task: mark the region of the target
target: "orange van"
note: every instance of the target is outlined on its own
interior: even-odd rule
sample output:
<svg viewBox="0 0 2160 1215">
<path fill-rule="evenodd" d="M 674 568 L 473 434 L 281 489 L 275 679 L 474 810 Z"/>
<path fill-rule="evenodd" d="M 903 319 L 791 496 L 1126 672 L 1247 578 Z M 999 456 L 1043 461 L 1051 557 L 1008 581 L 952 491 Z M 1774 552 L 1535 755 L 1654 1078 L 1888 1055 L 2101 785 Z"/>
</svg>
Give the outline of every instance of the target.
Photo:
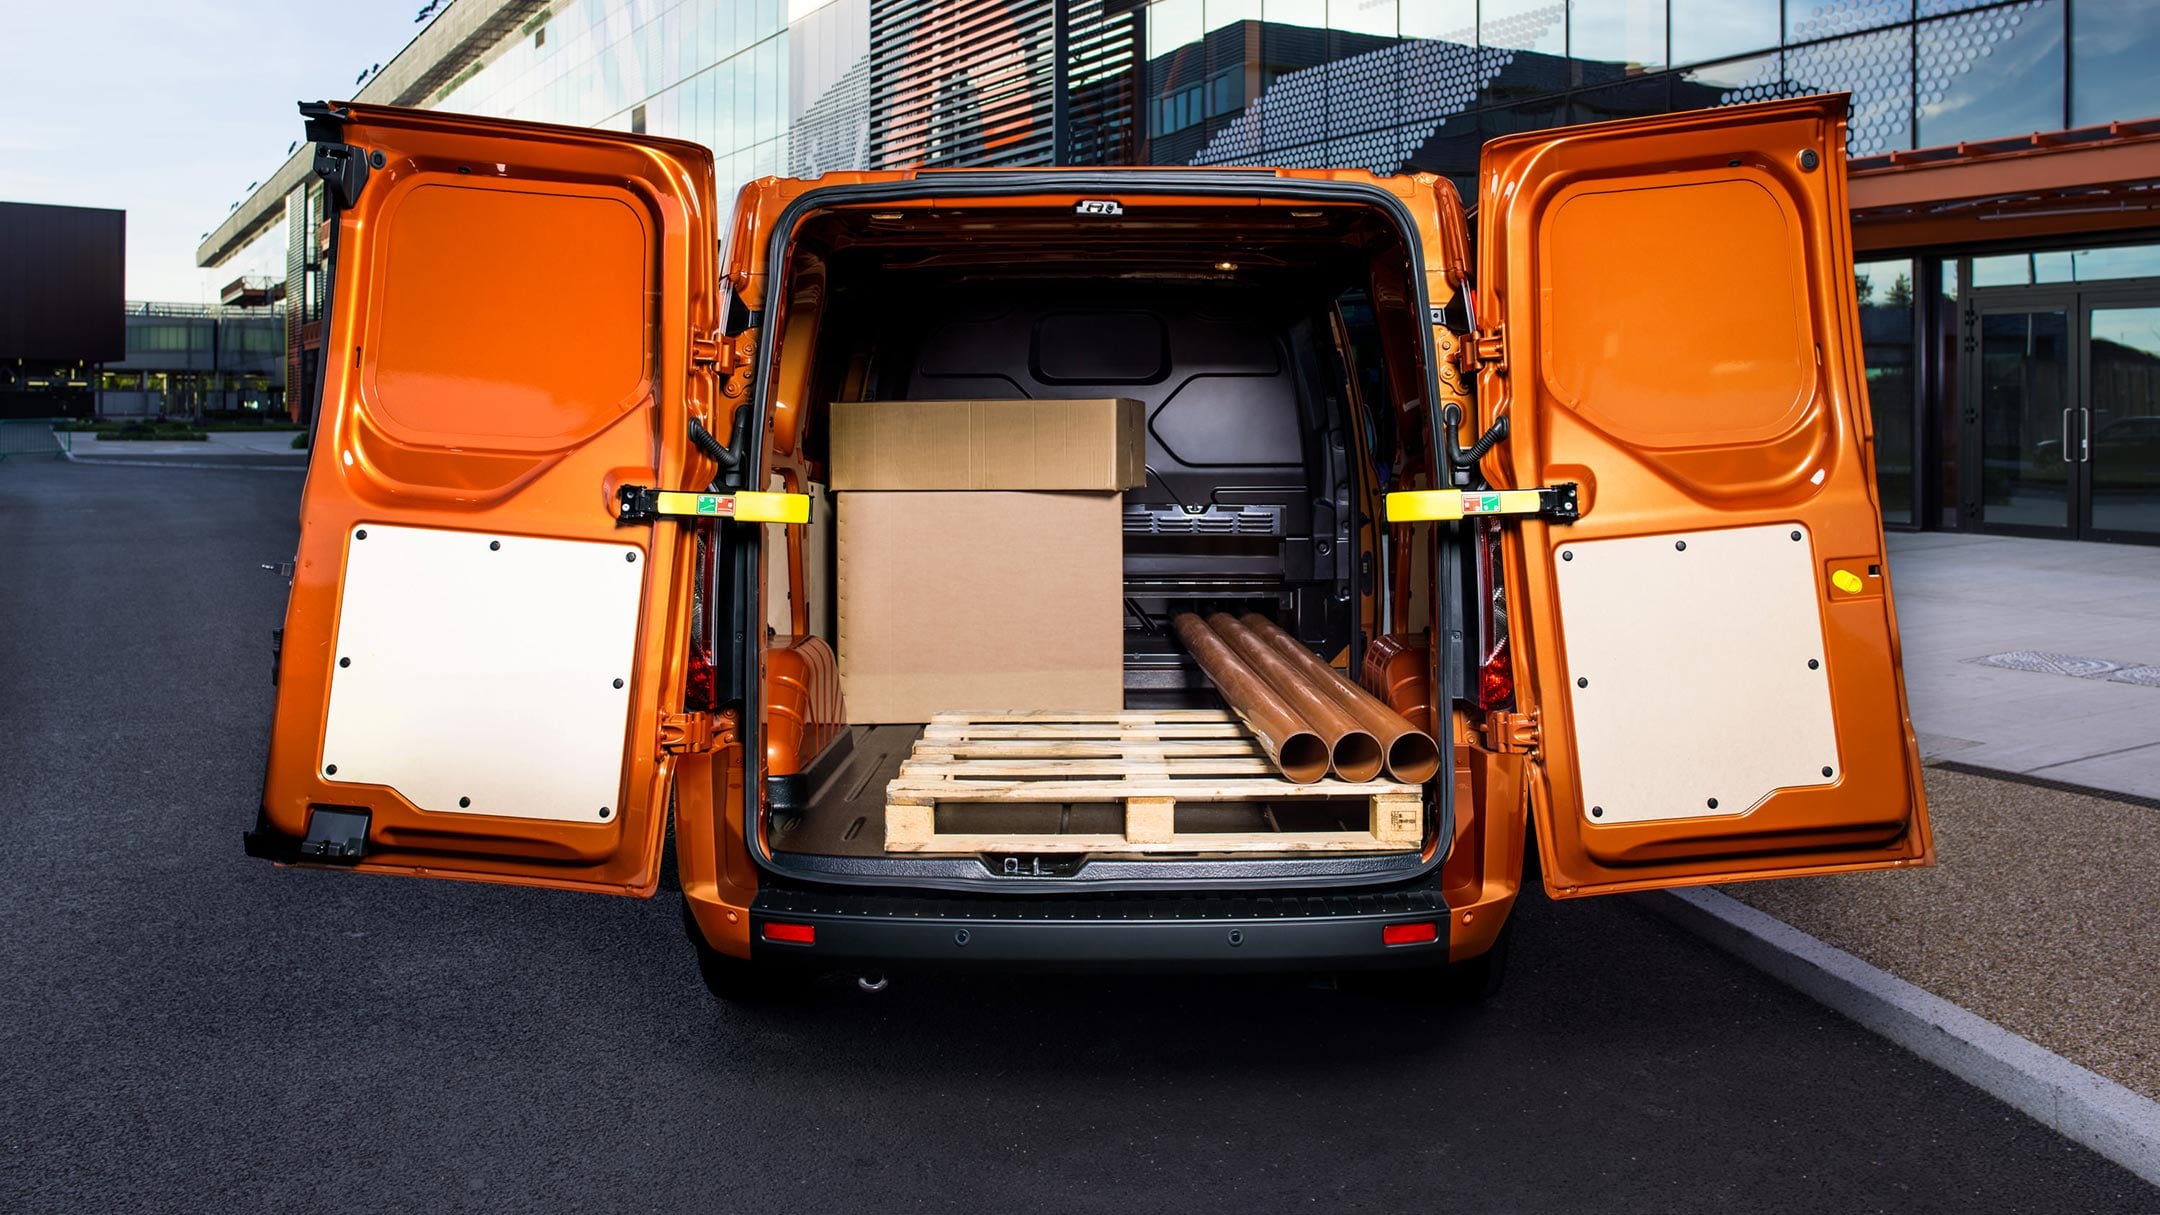
<svg viewBox="0 0 2160 1215">
<path fill-rule="evenodd" d="M 273 861 L 651 897 L 672 874 L 706 979 L 720 996 L 752 995 L 793 974 L 938 965 L 1392 968 L 1437 991 L 1480 991 L 1496 979 L 1530 840 L 1552 897 L 1933 863 L 1887 576 L 1847 226 L 1844 98 L 1814 97 L 1505 137 L 1484 146 L 1476 231 L 1448 180 L 1344 170 L 1103 168 L 863 172 L 755 181 L 723 212 L 707 148 L 668 139 L 353 104 L 303 106 L 327 198 L 323 359 L 264 794 L 248 852 Z M 887 789 L 925 726 L 849 720 L 833 633 L 829 432 L 834 402 L 1136 398 L 1146 422 L 1146 482 L 1122 495 L 1123 713 L 1075 718 L 1064 739 L 1144 721 L 1214 721 L 1223 704 L 1163 626 L 1174 612 L 1221 609 L 1262 614 L 1444 744 L 1440 775 L 1395 797 L 1406 835 L 1392 847 L 1301 849 L 1291 808 L 1254 798 L 1178 804 L 1169 844 L 1105 833 L 1087 806 L 1056 804 L 1026 847 L 896 851 L 885 836 Z M 1020 535 L 986 516 L 983 535 L 1056 558 L 1060 537 Z"/>
</svg>

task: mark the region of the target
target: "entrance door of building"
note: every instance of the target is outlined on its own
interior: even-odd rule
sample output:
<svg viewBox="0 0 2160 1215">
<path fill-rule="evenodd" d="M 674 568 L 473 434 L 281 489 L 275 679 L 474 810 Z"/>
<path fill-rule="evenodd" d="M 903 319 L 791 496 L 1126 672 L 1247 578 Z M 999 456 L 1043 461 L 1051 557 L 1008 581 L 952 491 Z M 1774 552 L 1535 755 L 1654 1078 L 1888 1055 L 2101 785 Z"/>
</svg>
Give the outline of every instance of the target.
<svg viewBox="0 0 2160 1215">
<path fill-rule="evenodd" d="M 1964 449 L 1980 458 L 1962 462 L 1979 483 L 1964 495 L 1979 504 L 1979 527 L 1991 532 L 2104 540 L 2160 541 L 2160 290 L 2127 288 L 2034 287 L 1972 291 L 1963 383 Z"/>
</svg>

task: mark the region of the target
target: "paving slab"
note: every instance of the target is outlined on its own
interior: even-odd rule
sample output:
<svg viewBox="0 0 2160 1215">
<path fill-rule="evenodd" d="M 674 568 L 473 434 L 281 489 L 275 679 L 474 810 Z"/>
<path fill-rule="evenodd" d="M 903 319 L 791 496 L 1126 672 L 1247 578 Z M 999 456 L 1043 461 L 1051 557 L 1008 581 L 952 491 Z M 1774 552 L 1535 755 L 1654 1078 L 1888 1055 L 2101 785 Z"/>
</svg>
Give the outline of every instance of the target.
<svg viewBox="0 0 2160 1215">
<path fill-rule="evenodd" d="M 2160 548 L 1946 533 L 1892 534 L 1887 552 L 1900 625 L 1909 702 L 1924 756 L 2019 774 L 2033 774 L 2144 797 L 2160 796 L 2160 687 L 2110 677 L 2140 666 L 2160 666 Z M 1989 657 L 2021 652 L 2103 660 L 2089 677 L 1984 664 Z"/>
</svg>

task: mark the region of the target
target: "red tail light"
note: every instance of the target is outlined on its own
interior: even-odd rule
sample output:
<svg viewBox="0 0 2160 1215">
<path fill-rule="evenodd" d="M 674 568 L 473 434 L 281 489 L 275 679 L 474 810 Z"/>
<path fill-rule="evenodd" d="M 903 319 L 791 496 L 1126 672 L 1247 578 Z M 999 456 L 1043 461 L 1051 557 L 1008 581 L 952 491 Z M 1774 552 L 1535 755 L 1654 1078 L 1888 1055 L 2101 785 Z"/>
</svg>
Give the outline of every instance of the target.
<svg viewBox="0 0 2160 1215">
<path fill-rule="evenodd" d="M 707 524 L 699 527 L 696 537 L 692 623 L 689 659 L 686 675 L 685 710 L 692 712 L 711 712 L 717 708 L 714 664 L 712 658 L 714 631 L 708 618 L 707 588 L 710 584 L 713 550 L 713 527 Z"/>
<path fill-rule="evenodd" d="M 1480 658 L 1474 691 L 1475 704 L 1482 709 L 1506 708 L 1511 702 L 1513 694 L 1512 661 L 1508 645 L 1508 625 L 1504 587 L 1501 581 L 1500 520 L 1487 518 L 1478 521 L 1479 533 L 1475 564 L 1481 617 L 1478 635 L 1484 648 Z"/>
<path fill-rule="evenodd" d="M 1437 921 L 1423 921 L 1408 923 L 1391 924 L 1383 926 L 1383 945 L 1388 946 L 1428 943 L 1438 940 Z"/>
<path fill-rule="evenodd" d="M 815 945 L 815 925 L 769 922 L 762 927 L 762 938 L 768 941 L 792 944 L 807 945 Z"/>
</svg>

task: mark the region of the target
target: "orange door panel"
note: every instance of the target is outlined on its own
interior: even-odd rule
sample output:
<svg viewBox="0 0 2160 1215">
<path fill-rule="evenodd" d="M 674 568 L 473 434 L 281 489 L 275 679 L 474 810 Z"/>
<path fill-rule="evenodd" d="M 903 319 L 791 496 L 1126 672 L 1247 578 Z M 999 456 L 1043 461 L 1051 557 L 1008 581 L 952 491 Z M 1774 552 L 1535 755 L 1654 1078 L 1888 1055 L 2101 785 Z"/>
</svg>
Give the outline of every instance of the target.
<svg viewBox="0 0 2160 1215">
<path fill-rule="evenodd" d="M 280 688 L 256 852 L 398 872 L 647 894 L 655 887 L 672 757 L 661 749 L 661 717 L 681 710 L 691 604 L 689 531 L 675 522 L 618 527 L 614 506 L 619 486 L 697 486 L 685 427 L 713 400 L 711 373 L 691 361 L 691 335 L 713 330 L 716 238 L 710 153 L 686 143 L 404 110 L 336 106 L 313 112 L 310 133 L 343 170 L 324 338 L 324 378 L 280 663 Z"/>
<path fill-rule="evenodd" d="M 1558 896 L 1932 861 L 1916 748 L 1905 703 L 1874 478 L 1846 207 L 1843 98 L 1818 97 L 1498 139 L 1483 150 L 1479 256 L 1481 349 L 1479 406 L 1486 424 L 1506 415 L 1510 435 L 1485 462 L 1494 483 L 1525 488 L 1573 481 L 1581 487 L 1581 519 L 1508 528 L 1507 583 L 1518 634 L 1519 707 L 1537 714 L 1540 742 L 1531 793 L 1547 887 Z"/>
</svg>

